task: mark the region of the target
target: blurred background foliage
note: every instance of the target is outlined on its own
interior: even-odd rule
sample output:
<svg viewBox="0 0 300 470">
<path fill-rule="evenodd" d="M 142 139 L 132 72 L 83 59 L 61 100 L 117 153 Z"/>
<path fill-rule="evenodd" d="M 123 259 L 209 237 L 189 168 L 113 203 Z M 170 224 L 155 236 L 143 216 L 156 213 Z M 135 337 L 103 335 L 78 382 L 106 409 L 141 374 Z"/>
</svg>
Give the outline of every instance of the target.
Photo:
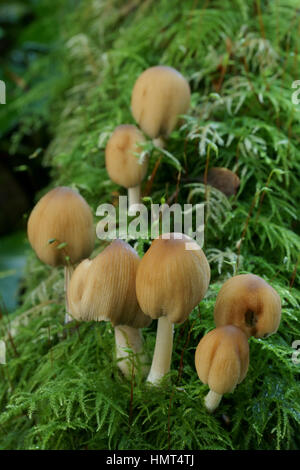
<svg viewBox="0 0 300 470">
<path fill-rule="evenodd" d="M 300 106 L 292 103 L 292 83 L 299 78 L 300 13 L 297 0 L 172 0 L 64 0 L 32 0 L 0 3 L 0 77 L 7 85 L 7 104 L 0 107 L 0 235 L 0 287 L 2 295 L 0 333 L 7 346 L 7 365 L 0 365 L 0 448 L 79 449 L 299 449 L 300 400 L 299 365 L 292 361 L 292 342 L 300 338 L 299 289 L 299 232 Z M 63 275 L 60 269 L 51 269 L 38 261 L 26 242 L 26 219 L 34 202 L 53 186 L 67 185 L 78 189 L 94 210 L 103 202 L 115 202 L 117 196 L 126 192 L 109 180 L 104 163 L 104 151 L 107 140 L 117 124 L 134 123 L 130 110 L 130 96 L 135 80 L 145 68 L 163 63 L 178 69 L 189 81 L 192 92 L 192 104 L 180 127 L 170 135 L 164 154 L 150 144 L 149 178 L 144 182 L 143 193 L 154 201 L 205 203 L 205 251 L 212 269 L 212 279 L 208 294 L 186 322 L 175 329 L 175 349 L 171 375 L 172 381 L 159 390 L 149 390 L 140 377 L 128 384 L 120 375 L 114 359 L 112 330 L 108 324 L 78 324 L 64 327 Z M 250 340 L 251 362 L 247 378 L 232 395 L 227 396 L 213 417 L 204 412 L 202 400 L 207 390 L 198 380 L 193 364 L 195 347 L 206 332 L 214 327 L 212 313 L 217 292 L 226 278 L 239 272 L 253 272 L 268 280 L 280 294 L 283 305 L 283 317 L 278 333 L 265 340 Z M 229 199 L 216 189 L 206 187 L 201 181 L 206 167 L 225 166 L 240 176 L 241 185 L 237 194 Z M 145 329 L 146 349 L 153 353 L 156 324 Z M 17 284 L 19 288 L 19 304 L 16 310 L 10 302 Z M 147 240 L 138 240 L 136 247 L 141 256 L 148 245 Z M 105 245 L 97 240 L 94 257 Z M 20 285 L 21 266 L 26 262 L 24 274 Z"/>
</svg>

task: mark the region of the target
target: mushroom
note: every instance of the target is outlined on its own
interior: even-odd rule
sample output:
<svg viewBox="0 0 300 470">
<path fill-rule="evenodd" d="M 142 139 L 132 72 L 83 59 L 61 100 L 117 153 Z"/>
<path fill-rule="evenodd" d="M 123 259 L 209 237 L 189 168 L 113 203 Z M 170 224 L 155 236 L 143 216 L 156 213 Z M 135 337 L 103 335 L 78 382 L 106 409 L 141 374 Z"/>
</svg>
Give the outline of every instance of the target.
<svg viewBox="0 0 300 470">
<path fill-rule="evenodd" d="M 207 290 L 210 279 L 210 268 L 206 258 L 199 245 L 189 237 L 180 233 L 162 234 L 153 241 L 151 246 L 142 259 L 137 271 L 136 284 L 137 299 L 144 313 L 148 315 L 153 319 L 158 319 L 156 342 L 151 369 L 147 381 L 155 385 L 159 384 L 163 377 L 169 372 L 173 345 L 173 324 L 185 322 L 193 308 L 201 301 Z"/>
<path fill-rule="evenodd" d="M 65 290 L 66 292 L 74 264 L 89 256 L 94 248 L 95 236 L 93 224 L 93 218 L 91 210 L 84 198 L 76 191 L 68 187 L 56 187 L 43 196 L 35 206 L 30 215 L 28 221 L 27 230 L 29 241 L 32 247 L 40 260 L 49 265 L 54 266 L 58 266 L 63 265 L 65 272 Z M 69 322 L 68 309 L 68 300 L 66 295 L 66 312 L 65 322 Z"/>
<path fill-rule="evenodd" d="M 116 239 L 92 260 L 84 260 L 76 268 L 71 279 L 68 291 L 68 295 L 71 313 L 74 318 L 81 321 L 110 321 L 114 327 L 116 346 L 116 355 L 119 367 L 127 378 L 130 378 L 140 365 L 143 372 L 145 372 L 147 359 L 143 351 L 143 340 L 140 328 L 148 326 L 152 319 L 144 314 L 137 303 L 135 285 L 136 272 L 140 261 L 139 256 L 131 246 L 122 240 Z M 134 354 L 132 362 L 126 350 L 130 348 Z"/>
<path fill-rule="evenodd" d="M 142 133 L 136 126 L 127 124 L 118 126 L 114 131 L 107 143 L 105 153 L 106 169 L 112 181 L 128 189 L 128 204 L 129 210 L 132 205 L 140 203 L 140 189 L 141 183 L 146 174 L 148 165 L 148 156 L 144 154 L 140 162 L 137 154 L 142 154 L 142 148 L 140 144 L 144 143 L 145 139 Z"/>
<path fill-rule="evenodd" d="M 190 88 L 188 82 L 178 71 L 171 67 L 158 65 L 147 69 L 137 79 L 133 88 L 131 104 L 132 113 L 134 118 L 144 132 L 153 139 L 155 144 L 160 147 L 163 147 L 163 137 L 167 137 L 174 129 L 178 121 L 179 115 L 186 113 L 190 104 Z"/>
<path fill-rule="evenodd" d="M 235 195 L 240 185 L 240 180 L 236 174 L 230 170 L 226 168 L 218 167 L 213 167 L 208 170 L 207 178 L 204 177 L 204 182 L 216 188 L 223 193 L 228 197 L 232 195 Z"/>
<path fill-rule="evenodd" d="M 268 336 L 276 332 L 279 326 L 281 315 L 281 301 L 277 292 L 265 281 L 259 276 L 252 274 L 242 274 L 233 277 L 226 281 L 219 292 L 215 303 L 214 316 L 215 323 L 217 327 L 229 324 L 234 325 L 242 329 L 248 337 L 253 336 L 260 338 Z"/>
<path fill-rule="evenodd" d="M 204 336 L 199 343 L 196 349 L 195 356 L 195 365 L 199 378 L 204 384 L 208 384 L 210 390 L 205 399 L 205 405 L 209 412 L 213 412 L 218 406 L 222 398 L 223 394 L 233 392 L 236 386 L 243 381 L 247 374 L 249 363 L 249 347 L 247 337 L 241 329 L 231 325 L 219 327 L 211 331 Z"/>
</svg>

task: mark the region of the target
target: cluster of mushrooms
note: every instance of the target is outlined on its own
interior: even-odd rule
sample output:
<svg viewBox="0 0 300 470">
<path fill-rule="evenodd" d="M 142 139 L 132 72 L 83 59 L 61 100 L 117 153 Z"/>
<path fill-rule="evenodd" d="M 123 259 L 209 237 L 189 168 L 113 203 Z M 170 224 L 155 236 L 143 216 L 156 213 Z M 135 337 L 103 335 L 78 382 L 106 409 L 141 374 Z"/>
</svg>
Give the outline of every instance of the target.
<svg viewBox="0 0 300 470">
<path fill-rule="evenodd" d="M 186 79 L 174 68 L 166 66 L 155 66 L 147 69 L 139 76 L 133 88 L 131 100 L 131 108 L 132 114 L 139 126 L 124 124 L 117 126 L 108 141 L 105 151 L 106 168 L 111 180 L 128 190 L 128 197 L 129 215 L 134 205 L 140 203 L 141 191 L 141 184 L 147 172 L 148 164 L 148 153 L 142 150 L 146 140 L 144 135 L 151 139 L 155 147 L 164 148 L 168 137 L 177 125 L 180 116 L 186 113 L 189 108 L 191 95 L 190 87 Z M 221 191 L 227 196 L 235 195 L 240 185 L 239 177 L 232 171 L 226 168 L 212 167 L 196 180 L 214 187 Z"/>
<path fill-rule="evenodd" d="M 264 338 L 277 331 L 281 316 L 281 301 L 277 292 L 259 276 L 252 274 L 242 274 L 234 276 L 225 282 L 219 292 L 216 301 L 214 311 L 214 319 L 216 328 L 205 335 L 198 344 L 195 355 L 195 364 L 198 375 L 201 381 L 209 386 L 210 390 L 205 399 L 205 406 L 211 413 L 218 407 L 223 394 L 233 392 L 235 388 L 246 376 L 249 364 L 249 348 L 248 341 L 249 337 Z"/>
<path fill-rule="evenodd" d="M 204 253 L 198 244 L 188 236 L 178 233 L 163 234 L 154 240 L 142 259 L 128 243 L 120 239 L 116 239 L 94 258 L 89 258 L 94 248 L 95 238 L 92 212 L 86 201 L 77 191 L 67 187 L 56 187 L 43 196 L 32 211 L 28 220 L 28 238 L 39 259 L 51 266 L 65 266 L 66 322 L 72 319 L 80 321 L 109 321 L 114 328 L 117 364 L 125 377 L 130 378 L 139 372 L 147 377 L 147 382 L 158 386 L 170 370 L 173 345 L 174 324 L 182 324 L 206 294 L 210 280 L 210 267 Z M 233 391 L 246 375 L 249 362 L 248 337 L 262 338 L 276 331 L 279 325 L 281 312 L 280 297 L 273 288 L 258 276 L 252 274 L 236 275 L 224 283 L 217 297 L 214 314 L 216 328 L 203 337 L 197 347 L 195 357 L 196 370 L 201 381 L 209 386 L 210 391 L 205 399 L 206 408 L 211 412 L 218 406 L 223 394 Z M 128 189 L 129 208 L 140 201 L 140 185 L 147 171 L 147 158 L 142 149 L 145 134 L 153 140 L 156 146 L 163 147 L 166 139 L 178 122 L 179 115 L 187 111 L 190 100 L 190 89 L 188 83 L 180 73 L 170 67 L 156 66 L 144 71 L 134 85 L 131 104 L 132 113 L 140 128 L 129 124 L 118 126 L 107 143 L 105 154 L 107 172 L 113 181 Z M 151 367 L 145 350 L 141 329 L 150 325 L 151 321 L 158 319 L 156 341 Z M 219 179 L 217 169 L 211 169 L 210 178 L 222 184 L 224 193 L 231 194 L 223 175 L 230 170 L 220 168 Z M 231 172 L 231 188 L 238 186 L 235 175 Z"/>
</svg>

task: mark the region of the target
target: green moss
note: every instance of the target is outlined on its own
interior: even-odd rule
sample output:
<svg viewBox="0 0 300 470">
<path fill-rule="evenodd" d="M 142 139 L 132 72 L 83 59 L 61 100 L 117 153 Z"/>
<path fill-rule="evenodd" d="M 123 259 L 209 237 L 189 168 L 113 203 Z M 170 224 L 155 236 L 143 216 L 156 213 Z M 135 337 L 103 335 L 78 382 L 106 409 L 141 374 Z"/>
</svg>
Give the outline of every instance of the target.
<svg viewBox="0 0 300 470">
<path fill-rule="evenodd" d="M 130 96 L 135 79 L 146 67 L 160 63 L 174 66 L 189 79 L 192 90 L 192 107 L 182 126 L 171 135 L 167 148 L 171 158 L 165 154 L 150 193 L 154 203 L 175 194 L 179 167 L 182 171 L 178 203 L 206 201 L 205 251 L 211 263 L 212 280 L 207 296 L 192 313 L 188 321 L 175 329 L 175 348 L 170 378 L 160 390 L 152 390 L 138 377 L 133 385 L 121 377 L 114 359 L 114 338 L 109 324 L 83 324 L 64 326 L 63 273 L 40 264 L 32 253 L 28 260 L 25 280 L 26 288 L 22 305 L 10 318 L 21 322 L 13 341 L 7 341 L 7 366 L 0 365 L 1 449 L 168 449 L 299 449 L 300 400 L 299 365 L 292 361 L 292 342 L 300 338 L 299 281 L 296 266 L 300 245 L 297 221 L 299 210 L 295 202 L 299 191 L 298 177 L 300 168 L 299 131 L 300 107 L 292 104 L 292 81 L 299 79 L 299 21 L 296 1 L 260 2 L 249 1 L 184 2 L 163 0 L 132 3 L 108 0 L 97 2 L 82 0 L 70 11 L 60 12 L 59 30 L 51 38 L 56 47 L 28 70 L 28 81 L 33 80 L 30 94 L 22 94 L 1 113 L 0 120 L 19 110 L 19 127 L 14 136 L 12 152 L 17 152 L 21 131 L 33 132 L 41 115 L 54 136 L 44 155 L 44 164 L 51 167 L 53 185 L 76 186 L 95 210 L 99 203 L 111 201 L 113 191 L 125 192 L 109 180 L 104 165 L 104 150 L 107 139 L 117 124 L 134 122 L 130 112 Z M 225 278 L 237 272 L 252 272 L 266 278 L 280 294 L 283 304 L 283 315 L 278 333 L 264 340 L 250 339 L 250 368 L 246 379 L 233 394 L 225 396 L 214 416 L 205 412 L 202 401 L 208 389 L 198 381 L 194 365 L 194 351 L 201 337 L 214 326 L 212 313 L 217 293 Z M 216 190 L 210 191 L 206 199 L 204 185 L 187 181 L 203 174 L 208 155 L 210 166 L 224 166 L 237 171 L 242 181 L 237 196 L 229 200 Z M 149 356 L 154 349 L 155 323 L 144 331 Z M 49 67 L 47 82 L 37 78 L 46 61 Z M 57 18 L 54 7 L 48 14 L 49 31 Z M 149 173 L 160 154 L 152 148 Z M 1 321 L 2 336 L 7 335 L 8 317 Z M 145 245 L 140 241 L 138 247 L 141 256 Z M 95 254 L 102 248 L 98 240 Z"/>
</svg>

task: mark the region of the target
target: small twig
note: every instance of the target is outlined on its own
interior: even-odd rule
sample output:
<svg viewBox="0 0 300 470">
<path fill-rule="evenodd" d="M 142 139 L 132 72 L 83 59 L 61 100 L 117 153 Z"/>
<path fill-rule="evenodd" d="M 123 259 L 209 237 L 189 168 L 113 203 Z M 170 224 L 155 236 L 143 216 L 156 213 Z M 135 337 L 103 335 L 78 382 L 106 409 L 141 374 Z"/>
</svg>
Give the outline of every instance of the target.
<svg viewBox="0 0 300 470">
<path fill-rule="evenodd" d="M 162 158 L 162 156 L 160 156 L 158 160 L 156 162 L 153 170 L 149 180 L 148 180 L 145 191 L 144 196 L 148 196 L 151 192 L 153 184 L 156 174 L 161 162 Z"/>
<path fill-rule="evenodd" d="M 175 351 L 176 350 L 181 339 L 182 338 L 186 328 L 186 323 L 184 323 L 181 327 L 179 331 L 179 335 L 178 333 L 176 343 L 174 346 Z"/>
<path fill-rule="evenodd" d="M 261 9 L 260 0 L 256 0 L 256 4 L 257 12 L 258 17 L 260 26 L 261 34 L 264 40 L 266 37 L 264 25 L 262 15 Z"/>
<path fill-rule="evenodd" d="M 229 62 L 230 57 L 232 52 L 232 43 L 230 39 L 230 38 L 227 37 L 225 41 L 227 53 L 228 55 L 225 65 L 222 62 L 221 67 L 221 71 L 220 75 L 219 80 L 215 88 L 215 90 L 218 94 L 219 93 L 223 83 L 227 70 Z"/>
</svg>

